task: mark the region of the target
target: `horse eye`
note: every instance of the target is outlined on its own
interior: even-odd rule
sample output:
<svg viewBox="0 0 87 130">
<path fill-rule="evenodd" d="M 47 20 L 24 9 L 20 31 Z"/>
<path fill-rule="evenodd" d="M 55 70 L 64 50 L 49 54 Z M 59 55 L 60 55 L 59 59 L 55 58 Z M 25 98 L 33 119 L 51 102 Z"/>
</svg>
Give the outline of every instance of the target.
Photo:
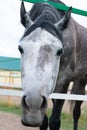
<svg viewBox="0 0 87 130">
<path fill-rule="evenodd" d="M 18 46 L 18 48 L 21 54 L 25 53 L 24 52 L 22 47 L 20 46 Z"/>
<path fill-rule="evenodd" d="M 64 53 L 64 49 L 62 49 L 64 48 L 60 49 L 57 51 L 57 55 L 59 56 Z"/>
</svg>

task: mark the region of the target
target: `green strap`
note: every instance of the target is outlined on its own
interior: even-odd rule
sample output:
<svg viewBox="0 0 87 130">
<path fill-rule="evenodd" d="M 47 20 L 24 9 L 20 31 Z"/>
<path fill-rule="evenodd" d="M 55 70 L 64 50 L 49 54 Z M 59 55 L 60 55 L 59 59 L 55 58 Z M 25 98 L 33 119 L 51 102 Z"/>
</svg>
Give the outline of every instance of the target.
<svg viewBox="0 0 87 130">
<path fill-rule="evenodd" d="M 53 2 L 49 0 L 21 0 L 24 1 L 32 3 L 42 2 L 46 2 L 50 4 L 56 8 L 59 9 L 67 11 L 69 8 L 69 6 L 66 6 L 62 4 L 59 4 L 55 2 Z M 74 8 L 72 8 L 72 13 L 79 14 L 80 15 L 87 16 L 87 11 L 82 10 Z"/>
</svg>

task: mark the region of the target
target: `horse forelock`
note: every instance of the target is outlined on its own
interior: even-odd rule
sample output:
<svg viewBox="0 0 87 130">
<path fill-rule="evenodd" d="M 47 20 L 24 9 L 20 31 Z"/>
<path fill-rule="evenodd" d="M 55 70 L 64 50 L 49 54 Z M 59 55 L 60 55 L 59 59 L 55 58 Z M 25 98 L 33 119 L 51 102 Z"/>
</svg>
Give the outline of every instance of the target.
<svg viewBox="0 0 87 130">
<path fill-rule="evenodd" d="M 40 27 L 42 28 L 40 29 L 45 29 L 47 31 L 51 34 L 53 35 L 61 41 L 63 41 L 62 33 L 56 29 L 56 27 L 51 23 L 45 20 L 40 20 L 42 21 L 36 21 L 31 27 L 26 30 L 22 38 L 21 39 L 21 40 L 27 36 L 36 29 Z"/>
</svg>

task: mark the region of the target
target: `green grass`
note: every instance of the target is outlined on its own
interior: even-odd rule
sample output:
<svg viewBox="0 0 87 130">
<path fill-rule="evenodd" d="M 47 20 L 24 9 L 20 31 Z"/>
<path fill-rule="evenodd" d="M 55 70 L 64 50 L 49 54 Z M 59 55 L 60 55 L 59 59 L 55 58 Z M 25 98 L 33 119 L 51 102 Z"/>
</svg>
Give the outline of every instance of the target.
<svg viewBox="0 0 87 130">
<path fill-rule="evenodd" d="M 61 128 L 64 130 L 73 130 L 73 120 L 72 115 L 64 113 L 62 113 L 61 119 L 62 121 Z M 81 115 L 81 116 L 79 120 L 79 126 L 78 124 L 79 130 L 87 130 L 87 110 L 85 114 L 86 115 Z M 67 128 L 68 129 L 66 129 L 66 128 Z"/>
<path fill-rule="evenodd" d="M 17 105 L 9 105 L 6 103 L 0 103 L 0 111 L 6 112 L 18 115 L 19 116 L 21 116 L 22 112 L 21 107 Z"/>
<path fill-rule="evenodd" d="M 64 130 L 73 130 L 73 122 L 72 115 L 71 114 L 63 113 L 62 112 L 61 119 L 61 128 Z M 4 103 L 0 103 L 0 111 L 8 112 L 14 114 L 19 115 L 17 116 L 21 116 L 22 110 L 21 112 L 21 107 L 16 105 L 11 105 L 9 106 L 8 104 Z M 85 108 L 85 110 L 83 111 L 85 111 L 83 115 L 81 115 L 81 117 L 79 121 L 79 130 L 87 130 L 87 108 Z M 47 112 L 48 116 L 49 118 L 51 113 L 51 112 L 50 108 Z"/>
</svg>

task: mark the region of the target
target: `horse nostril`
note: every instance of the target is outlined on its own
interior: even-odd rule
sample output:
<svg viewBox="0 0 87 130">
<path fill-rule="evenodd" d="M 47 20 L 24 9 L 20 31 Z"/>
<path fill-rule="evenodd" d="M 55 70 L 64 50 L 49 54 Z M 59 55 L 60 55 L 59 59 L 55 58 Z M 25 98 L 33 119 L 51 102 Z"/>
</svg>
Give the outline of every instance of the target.
<svg viewBox="0 0 87 130">
<path fill-rule="evenodd" d="M 29 106 L 27 104 L 25 98 L 26 100 L 26 96 L 23 96 L 22 101 L 22 107 L 25 109 L 29 110 Z"/>
<path fill-rule="evenodd" d="M 43 101 L 41 107 L 41 109 L 43 109 L 47 108 L 47 101 L 45 97 L 43 96 L 42 95 Z"/>
</svg>

